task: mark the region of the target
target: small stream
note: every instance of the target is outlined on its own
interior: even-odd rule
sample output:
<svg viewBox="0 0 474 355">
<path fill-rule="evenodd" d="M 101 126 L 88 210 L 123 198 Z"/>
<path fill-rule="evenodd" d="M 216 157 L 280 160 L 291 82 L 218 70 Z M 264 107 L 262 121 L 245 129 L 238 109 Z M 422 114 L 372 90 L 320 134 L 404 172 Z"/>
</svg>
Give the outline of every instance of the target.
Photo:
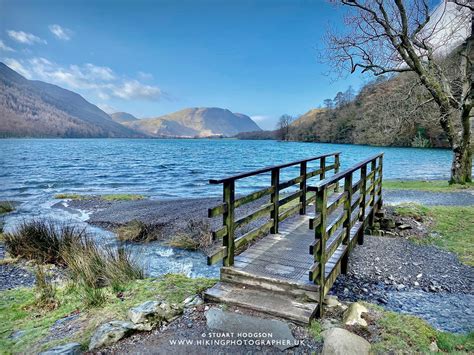
<svg viewBox="0 0 474 355">
<path fill-rule="evenodd" d="M 437 329 L 457 333 L 466 333 L 474 330 L 474 312 L 472 308 L 474 304 L 474 295 L 458 293 L 450 293 L 444 292 L 440 293 L 436 293 L 413 290 L 411 291 L 388 291 L 386 295 L 388 302 L 382 306 L 390 310 L 417 316 L 425 320 Z"/>
</svg>

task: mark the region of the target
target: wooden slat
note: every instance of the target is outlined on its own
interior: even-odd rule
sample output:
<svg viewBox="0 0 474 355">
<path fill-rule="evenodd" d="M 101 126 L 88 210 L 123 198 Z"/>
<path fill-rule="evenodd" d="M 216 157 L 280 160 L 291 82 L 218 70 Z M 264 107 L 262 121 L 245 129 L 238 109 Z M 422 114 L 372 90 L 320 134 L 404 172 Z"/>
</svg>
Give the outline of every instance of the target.
<svg viewBox="0 0 474 355">
<path fill-rule="evenodd" d="M 239 219 L 234 222 L 235 229 L 237 229 L 249 223 L 266 215 L 270 215 L 268 214 L 273 210 L 274 206 L 272 203 L 267 203 L 269 204 L 265 204 L 260 208 L 254 212 L 247 215 Z"/>
<path fill-rule="evenodd" d="M 337 209 L 340 205 L 346 201 L 348 195 L 347 192 L 342 192 L 337 198 L 331 202 L 327 208 L 328 215 L 330 214 Z"/>
<path fill-rule="evenodd" d="M 209 180 L 209 184 L 218 184 L 226 182 L 224 181 L 236 180 L 268 172 L 270 172 L 275 169 L 280 169 L 288 167 L 299 164 L 303 162 L 308 162 L 322 159 L 326 157 L 330 157 L 341 153 L 339 152 L 330 153 L 317 156 L 288 163 L 274 166 L 271 166 L 256 170 L 231 176 L 220 179 L 213 179 Z"/>
<path fill-rule="evenodd" d="M 345 228 L 339 228 L 336 232 L 333 237 L 332 237 L 328 240 L 329 244 L 326 247 L 326 251 L 327 259 L 330 259 L 333 254 L 340 244 L 345 234 Z"/>
<path fill-rule="evenodd" d="M 224 246 L 222 246 L 213 254 L 207 257 L 207 263 L 208 265 L 212 265 L 221 260 L 227 255 L 226 252 L 227 248 Z"/>
<path fill-rule="evenodd" d="M 319 251 L 320 244 L 320 240 L 315 240 L 310 244 L 309 253 L 311 255 L 313 255 Z"/>
<path fill-rule="evenodd" d="M 252 202 L 272 193 L 274 189 L 272 185 L 271 187 L 257 191 L 248 195 L 239 198 L 235 200 L 234 204 L 235 208 L 237 208 L 245 204 Z"/>
<path fill-rule="evenodd" d="M 315 282 L 320 273 L 320 269 L 319 264 L 318 262 L 314 262 L 309 271 L 309 280 L 314 282 L 314 280 Z"/>
<path fill-rule="evenodd" d="M 280 191 L 292 186 L 296 184 L 298 184 L 303 181 L 303 176 L 298 176 L 298 177 L 291 179 L 283 183 L 280 183 L 278 186 L 278 188 Z"/>
<path fill-rule="evenodd" d="M 322 169 L 319 168 L 319 169 L 312 171 L 307 173 L 307 179 L 311 178 L 322 173 Z"/>
<path fill-rule="evenodd" d="M 303 191 L 298 191 L 295 193 L 291 194 L 284 198 L 279 201 L 279 206 L 281 207 L 299 197 L 303 195 Z"/>
<path fill-rule="evenodd" d="M 273 226 L 273 221 L 272 219 L 267 222 L 261 226 L 253 229 L 245 234 L 236 239 L 235 244 L 236 248 L 238 248 L 263 235 L 269 232 L 270 228 Z"/>
<path fill-rule="evenodd" d="M 330 237 L 334 232 L 336 230 L 343 224 L 347 216 L 347 211 L 343 211 L 327 226 L 326 231 L 327 237 Z"/>
<path fill-rule="evenodd" d="M 211 218 L 221 215 L 227 212 L 227 204 L 225 203 L 222 204 L 208 209 L 208 217 Z"/>
<path fill-rule="evenodd" d="M 224 226 L 217 230 L 212 233 L 213 239 L 214 240 L 220 239 L 227 235 L 227 226 L 224 225 Z"/>
</svg>

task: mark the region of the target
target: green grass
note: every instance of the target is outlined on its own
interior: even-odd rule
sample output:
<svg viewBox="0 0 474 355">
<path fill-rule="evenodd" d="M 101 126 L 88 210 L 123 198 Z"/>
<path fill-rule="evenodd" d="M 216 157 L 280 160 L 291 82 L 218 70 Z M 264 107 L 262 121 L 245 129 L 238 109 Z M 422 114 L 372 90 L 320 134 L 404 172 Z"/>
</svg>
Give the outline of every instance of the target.
<svg viewBox="0 0 474 355">
<path fill-rule="evenodd" d="M 313 337 L 315 340 L 319 342 L 323 340 L 321 334 L 323 330 L 322 325 L 319 319 L 312 321 L 309 326 L 309 332 Z"/>
<path fill-rule="evenodd" d="M 98 199 L 106 201 L 128 201 L 141 200 L 147 198 L 143 195 L 137 194 L 116 194 L 94 195 L 84 195 L 69 193 L 63 193 L 61 194 L 57 194 L 53 197 L 56 199 L 62 199 L 81 200 Z"/>
<path fill-rule="evenodd" d="M 366 304 L 370 310 L 378 315 L 375 323 L 379 330 L 380 335 L 379 340 L 372 344 L 372 351 L 375 353 L 425 353 L 429 352 L 429 345 L 435 340 L 440 350 L 451 353 L 457 351 L 474 352 L 474 333 L 464 334 L 456 334 L 438 331 L 421 319 L 410 315 L 406 315 L 388 311 L 384 311 L 381 307 L 370 304 Z"/>
<path fill-rule="evenodd" d="M 58 287 L 56 295 L 59 305 L 56 309 L 49 311 L 38 309 L 35 305 L 36 296 L 33 288 L 23 289 L 17 289 L 0 292 L 0 353 L 4 354 L 17 353 L 31 353 L 43 350 L 62 343 L 77 341 L 86 347 L 92 333 L 100 323 L 114 319 L 125 319 L 128 309 L 145 301 L 155 299 L 159 296 L 169 303 L 179 303 L 189 296 L 201 292 L 214 284 L 216 280 L 203 278 L 191 279 L 183 275 L 171 274 L 155 279 L 136 280 L 126 285 L 119 299 L 109 286 L 106 293 L 107 300 L 102 307 L 86 307 L 80 293 L 73 287 Z M 49 335 L 51 326 L 59 319 L 66 317 L 75 312 L 80 312 L 81 330 L 68 339 L 51 341 L 43 344 L 42 339 Z M 10 335 L 15 331 L 24 331 L 24 335 L 16 339 L 11 339 Z"/>
<path fill-rule="evenodd" d="M 456 184 L 450 185 L 448 181 L 438 180 L 418 181 L 420 180 L 383 180 L 383 188 L 387 189 L 404 190 L 415 190 L 437 192 L 450 192 L 457 191 L 470 190 L 474 189 L 474 183 L 467 183 L 463 185 Z"/>
<path fill-rule="evenodd" d="M 431 232 L 434 232 L 436 236 L 430 236 L 422 239 L 413 237 L 412 241 L 423 244 L 428 244 L 435 245 L 445 250 L 455 253 L 463 263 L 474 267 L 474 257 L 473 253 L 474 247 L 474 206 L 435 206 L 429 207 L 412 204 L 408 204 L 396 207 L 395 212 L 401 216 L 414 218 L 420 220 L 426 217 L 430 217 L 434 221 L 430 227 Z"/>
</svg>

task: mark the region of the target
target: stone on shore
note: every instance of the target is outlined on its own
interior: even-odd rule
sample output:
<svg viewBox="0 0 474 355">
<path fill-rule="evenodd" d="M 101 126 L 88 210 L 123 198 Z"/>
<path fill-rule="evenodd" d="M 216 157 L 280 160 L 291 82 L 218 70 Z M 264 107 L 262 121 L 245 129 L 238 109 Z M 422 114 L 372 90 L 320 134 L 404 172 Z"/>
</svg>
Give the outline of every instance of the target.
<svg viewBox="0 0 474 355">
<path fill-rule="evenodd" d="M 366 320 L 362 318 L 362 313 L 368 313 L 368 309 L 364 306 L 361 304 L 357 302 L 355 302 L 350 305 L 348 309 L 344 312 L 343 319 L 343 323 L 346 325 L 357 325 L 365 327 L 367 326 L 367 324 Z"/>
<path fill-rule="evenodd" d="M 160 302 L 156 301 L 147 301 L 138 306 L 131 308 L 128 312 L 128 317 L 132 322 L 136 324 L 143 323 L 152 323 L 156 321 L 158 309 Z"/>
<path fill-rule="evenodd" d="M 91 339 L 89 346 L 89 351 L 105 346 L 110 345 L 114 343 L 133 332 L 135 331 L 135 326 L 132 322 L 115 320 L 103 324 L 96 330 Z"/>
<path fill-rule="evenodd" d="M 204 303 L 204 302 L 200 296 L 198 295 L 192 295 L 194 296 L 190 296 L 183 301 L 183 306 L 186 308 L 190 308 L 195 307 Z"/>
<path fill-rule="evenodd" d="M 322 355 L 345 355 L 349 354 L 354 355 L 365 355 L 369 354 L 370 348 L 370 343 L 363 338 L 344 329 L 340 328 L 333 328 L 320 333 L 324 340 Z"/>
</svg>

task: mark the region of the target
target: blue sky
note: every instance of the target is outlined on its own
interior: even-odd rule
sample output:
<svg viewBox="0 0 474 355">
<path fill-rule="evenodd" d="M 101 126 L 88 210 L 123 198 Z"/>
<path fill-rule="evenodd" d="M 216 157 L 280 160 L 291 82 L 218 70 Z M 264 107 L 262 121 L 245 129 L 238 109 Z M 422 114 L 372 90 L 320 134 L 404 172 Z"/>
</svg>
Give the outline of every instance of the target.
<svg viewBox="0 0 474 355">
<path fill-rule="evenodd" d="M 282 114 L 302 114 L 351 85 L 357 89 L 368 76 L 352 75 L 336 82 L 326 75 L 328 68 L 317 61 L 318 47 L 328 25 L 342 24 L 342 14 L 324 0 L 262 0 L 258 1 L 232 0 L 213 1 L 209 0 L 126 1 L 122 0 L 82 1 L 0 0 L 0 57 L 2 61 L 29 78 L 47 81 L 80 93 L 87 99 L 107 111 L 127 111 L 138 117 L 154 117 L 187 107 L 198 106 L 222 107 L 251 116 L 264 128 L 274 128 L 276 119 Z"/>
</svg>

